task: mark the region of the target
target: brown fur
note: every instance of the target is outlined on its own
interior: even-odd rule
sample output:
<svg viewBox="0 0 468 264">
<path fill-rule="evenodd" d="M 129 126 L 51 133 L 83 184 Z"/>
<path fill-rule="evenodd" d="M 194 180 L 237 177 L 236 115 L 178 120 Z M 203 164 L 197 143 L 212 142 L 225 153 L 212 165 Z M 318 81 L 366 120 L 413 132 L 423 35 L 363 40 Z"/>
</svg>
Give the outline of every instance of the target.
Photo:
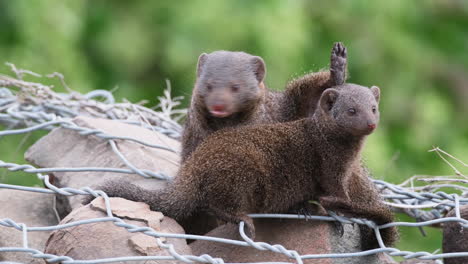
<svg viewBox="0 0 468 264">
<path fill-rule="evenodd" d="M 319 101 L 317 110 L 312 117 L 291 122 L 263 125 L 258 125 L 219 131 L 206 139 L 183 164 L 173 183 L 162 192 L 144 192 L 134 185 L 120 181 L 110 183 L 102 188 L 110 196 L 118 196 L 131 200 L 147 202 L 151 208 L 176 219 L 183 219 L 200 210 L 206 210 L 222 220 L 237 223 L 244 220 L 253 235 L 254 227 L 251 219 L 246 215 L 252 213 L 278 213 L 287 211 L 292 206 L 305 200 L 318 200 L 325 209 L 337 211 L 349 216 L 368 218 L 381 224 L 393 221 L 393 214 L 381 201 L 374 187 L 365 173 L 361 173 L 360 154 L 365 138 L 374 130 L 368 126 L 377 124 L 379 117 L 377 107 L 380 90 L 376 87 L 369 88 L 348 84 L 324 91 Z M 396 228 L 388 228 L 381 231 L 383 238 L 387 245 L 391 245 L 396 239 Z M 375 236 L 367 236 L 365 248 L 376 246 Z M 355 108 L 356 114 L 349 113 L 351 108 Z"/>
<path fill-rule="evenodd" d="M 468 229 L 463 227 L 460 223 L 456 222 L 447 222 L 443 224 L 443 234 L 442 249 L 444 253 L 468 252 Z M 453 258 L 444 258 L 444 264 L 464 264 L 468 263 L 468 257 L 457 257 Z M 468 219 L 468 206 L 460 206 L 460 216 L 464 219 Z M 448 213 L 446 217 L 456 217 L 455 210 L 454 209 Z"/>
<path fill-rule="evenodd" d="M 264 79 L 266 72 L 266 66 L 260 57 L 241 52 L 216 51 L 210 54 L 202 54 L 199 59 L 197 70 L 197 77 L 182 138 L 182 162 L 184 162 L 200 143 L 209 135 L 217 130 L 245 125 L 292 121 L 312 115 L 316 104 L 322 92 L 327 88 L 344 83 L 346 71 L 346 48 L 340 43 L 336 43 L 332 50 L 330 71 L 321 72 L 308 74 L 289 83 L 284 92 L 272 92 L 264 84 Z M 213 110 L 216 105 L 222 106 L 227 116 L 219 117 L 213 115 Z"/>
</svg>

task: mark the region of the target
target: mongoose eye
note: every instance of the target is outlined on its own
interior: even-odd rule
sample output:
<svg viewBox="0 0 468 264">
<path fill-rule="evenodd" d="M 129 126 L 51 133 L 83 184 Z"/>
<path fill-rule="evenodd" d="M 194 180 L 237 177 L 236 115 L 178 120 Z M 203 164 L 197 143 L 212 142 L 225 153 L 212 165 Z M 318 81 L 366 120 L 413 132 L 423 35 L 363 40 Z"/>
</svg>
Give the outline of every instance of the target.
<svg viewBox="0 0 468 264">
<path fill-rule="evenodd" d="M 348 114 L 353 115 L 355 115 L 357 111 L 356 110 L 355 108 L 350 108 L 346 111 L 348 111 Z"/>
<path fill-rule="evenodd" d="M 372 106 L 372 111 L 375 115 L 376 111 L 376 106 Z"/>
<path fill-rule="evenodd" d="M 239 85 L 233 85 L 232 84 L 231 89 L 233 92 L 238 92 L 240 87 Z"/>
<path fill-rule="evenodd" d="M 208 84 L 206 87 L 207 90 L 210 91 L 212 90 L 212 86 Z"/>
</svg>

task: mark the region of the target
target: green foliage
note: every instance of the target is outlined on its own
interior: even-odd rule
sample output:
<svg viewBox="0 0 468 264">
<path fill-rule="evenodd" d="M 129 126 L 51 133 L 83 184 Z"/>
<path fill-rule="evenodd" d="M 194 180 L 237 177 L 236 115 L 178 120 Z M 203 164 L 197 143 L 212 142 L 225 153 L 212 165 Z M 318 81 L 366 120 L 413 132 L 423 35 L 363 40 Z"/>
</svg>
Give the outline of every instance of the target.
<svg viewBox="0 0 468 264">
<path fill-rule="evenodd" d="M 400 182 L 414 174 L 442 175 L 453 173 L 435 154 L 426 152 L 436 145 L 464 160 L 468 160 L 468 125 L 466 118 L 468 111 L 468 51 L 468 3 L 463 1 L 369 1 L 365 0 L 345 1 L 279 1 L 219 1 L 215 0 L 195 1 L 68 1 L 60 0 L 38 1 L 0 1 L 0 53 L 3 61 L 43 74 L 57 71 L 64 74 L 68 83 L 73 89 L 84 92 L 96 89 L 114 89 L 117 98 L 127 98 L 133 101 L 149 99 L 153 104 L 165 87 L 165 79 L 171 80 L 174 95 L 185 95 L 187 104 L 195 77 L 195 67 L 199 54 L 216 50 L 241 50 L 264 57 L 267 64 L 267 84 L 274 89 L 282 89 L 288 80 L 303 73 L 327 67 L 333 41 L 342 41 L 348 47 L 350 82 L 381 87 L 382 92 L 380 128 L 369 139 L 365 152 L 367 163 L 376 177 L 392 182 Z M 0 138 L 0 160 L 23 162 L 22 155 L 27 146 L 16 150 L 20 137 Z M 410 242 L 413 236 L 403 235 L 402 246 L 409 250 L 428 250 Z M 8 182 L 32 185 L 38 181 L 17 180 L 25 175 L 9 172 Z M 431 235 L 424 243 L 432 243 L 431 250 L 440 246 L 440 236 L 434 240 Z M 0 68 L 0 72 L 8 73 L 7 67 Z"/>
</svg>

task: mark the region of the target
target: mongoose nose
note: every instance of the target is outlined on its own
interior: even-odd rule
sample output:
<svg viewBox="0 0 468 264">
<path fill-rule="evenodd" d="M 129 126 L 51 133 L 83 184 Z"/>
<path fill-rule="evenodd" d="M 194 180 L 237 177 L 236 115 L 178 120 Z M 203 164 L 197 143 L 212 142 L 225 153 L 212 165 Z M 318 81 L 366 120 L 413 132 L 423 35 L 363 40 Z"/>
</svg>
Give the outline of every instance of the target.
<svg viewBox="0 0 468 264">
<path fill-rule="evenodd" d="M 368 124 L 368 128 L 372 130 L 374 130 L 376 128 L 376 124 Z"/>
</svg>

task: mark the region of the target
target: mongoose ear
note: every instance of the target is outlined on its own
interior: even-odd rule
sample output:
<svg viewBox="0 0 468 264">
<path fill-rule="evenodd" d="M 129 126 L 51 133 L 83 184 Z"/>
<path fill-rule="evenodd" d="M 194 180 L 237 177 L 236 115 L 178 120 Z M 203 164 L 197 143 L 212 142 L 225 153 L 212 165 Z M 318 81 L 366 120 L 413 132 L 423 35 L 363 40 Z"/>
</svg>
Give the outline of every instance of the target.
<svg viewBox="0 0 468 264">
<path fill-rule="evenodd" d="M 326 89 L 322 94 L 320 100 L 320 106 L 325 112 L 329 112 L 331 110 L 339 95 L 339 94 L 338 90 L 330 88 L 328 89 Z"/>
<path fill-rule="evenodd" d="M 375 86 L 372 86 L 370 89 L 374 96 L 377 102 L 379 102 L 380 98 L 380 91 L 379 87 Z"/>
<path fill-rule="evenodd" d="M 263 82 L 264 79 L 266 74 L 266 67 L 264 61 L 261 57 L 257 56 L 253 56 L 253 57 L 251 60 L 251 62 L 252 68 L 257 79 L 259 83 Z"/>
<path fill-rule="evenodd" d="M 204 53 L 203 53 L 199 56 L 198 60 L 197 69 L 197 77 L 201 77 L 200 76 L 202 72 L 202 69 L 208 57 L 208 54 Z"/>
</svg>

